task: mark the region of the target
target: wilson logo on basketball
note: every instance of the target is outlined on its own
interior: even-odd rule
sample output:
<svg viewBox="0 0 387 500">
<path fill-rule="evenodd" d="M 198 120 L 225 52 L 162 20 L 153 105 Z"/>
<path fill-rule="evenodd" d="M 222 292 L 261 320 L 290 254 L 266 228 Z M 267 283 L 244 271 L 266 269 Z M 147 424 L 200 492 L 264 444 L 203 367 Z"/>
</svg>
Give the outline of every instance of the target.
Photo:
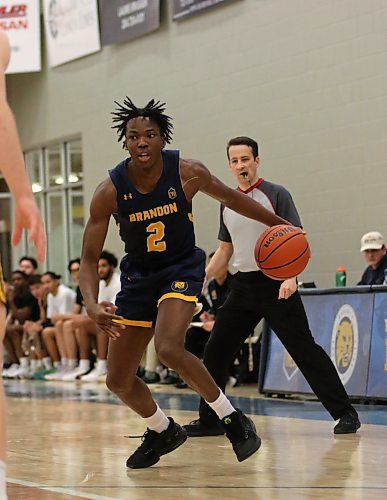
<svg viewBox="0 0 387 500">
<path fill-rule="evenodd" d="M 270 278 L 283 281 L 298 276 L 305 268 L 311 256 L 309 245 L 304 232 L 301 228 L 288 225 L 278 225 L 269 228 L 261 234 L 255 246 L 254 253 L 257 265 L 262 272 Z"/>
<path fill-rule="evenodd" d="M 279 238 L 283 237 L 287 234 L 292 233 L 298 233 L 297 228 L 289 226 L 285 226 L 279 230 L 274 232 L 271 236 L 265 239 L 264 246 L 266 248 L 268 248 L 273 241 L 277 238 Z"/>
</svg>

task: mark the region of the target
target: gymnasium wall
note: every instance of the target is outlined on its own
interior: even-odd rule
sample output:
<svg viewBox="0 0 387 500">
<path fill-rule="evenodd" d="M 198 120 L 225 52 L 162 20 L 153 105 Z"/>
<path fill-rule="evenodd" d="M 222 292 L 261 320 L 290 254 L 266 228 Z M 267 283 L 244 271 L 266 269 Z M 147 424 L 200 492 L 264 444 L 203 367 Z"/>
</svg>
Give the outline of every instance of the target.
<svg viewBox="0 0 387 500">
<path fill-rule="evenodd" d="M 385 167 L 387 152 L 387 2 L 382 0 L 235 0 L 178 23 L 171 21 L 171 2 L 162 2 L 162 25 L 158 31 L 128 43 L 106 47 L 101 52 L 50 70 L 37 74 L 8 76 L 8 91 L 25 150 L 74 135 L 82 135 L 85 173 L 85 193 L 87 206 L 98 182 L 104 178 L 107 170 L 122 158 L 122 151 L 110 126 L 110 113 L 115 99 L 121 101 L 127 93 L 140 106 L 153 97 L 167 102 L 167 112 L 174 118 L 175 132 L 172 147 L 180 149 L 183 157 L 200 159 L 225 182 L 234 184 L 226 163 L 225 145 L 228 138 L 237 135 L 252 135 L 260 142 L 262 177 L 284 185 L 291 191 L 310 239 L 313 257 L 301 280 L 315 280 L 319 286 L 334 286 L 335 267 L 343 264 L 348 270 L 347 282 L 352 285 L 359 279 L 365 265 L 359 250 L 361 234 L 369 230 L 380 230 L 387 238 L 387 184 Z M 200 194 L 194 204 L 198 244 L 210 252 L 217 246 L 218 203 Z M 123 250 L 112 227 L 106 246 L 120 255 Z"/>
</svg>

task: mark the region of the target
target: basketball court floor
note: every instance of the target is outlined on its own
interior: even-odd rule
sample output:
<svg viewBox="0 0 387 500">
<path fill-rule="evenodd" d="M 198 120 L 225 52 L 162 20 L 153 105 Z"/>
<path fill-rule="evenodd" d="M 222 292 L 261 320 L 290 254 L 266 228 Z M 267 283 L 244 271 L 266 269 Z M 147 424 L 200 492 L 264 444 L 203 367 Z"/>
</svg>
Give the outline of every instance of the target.
<svg viewBox="0 0 387 500">
<path fill-rule="evenodd" d="M 276 499 L 387 499 L 387 406 L 356 405 L 363 425 L 356 435 L 334 437 L 332 421 L 318 402 L 261 398 L 253 385 L 229 389 L 233 404 L 252 416 L 262 440 L 262 447 L 254 456 L 242 463 L 238 463 L 226 437 L 191 438 L 175 452 L 165 456 L 152 468 L 140 470 L 126 470 L 125 460 L 140 443 L 140 436 L 145 430 L 141 419 L 121 404 L 102 384 L 82 385 L 76 383 L 17 381 L 7 380 L 5 384 L 8 397 L 8 499 L 39 500 L 95 499 L 162 500 L 215 499 L 227 500 Z M 157 403 L 180 423 L 184 424 L 197 417 L 198 397 L 189 390 L 179 390 L 169 386 L 151 385 Z"/>
</svg>

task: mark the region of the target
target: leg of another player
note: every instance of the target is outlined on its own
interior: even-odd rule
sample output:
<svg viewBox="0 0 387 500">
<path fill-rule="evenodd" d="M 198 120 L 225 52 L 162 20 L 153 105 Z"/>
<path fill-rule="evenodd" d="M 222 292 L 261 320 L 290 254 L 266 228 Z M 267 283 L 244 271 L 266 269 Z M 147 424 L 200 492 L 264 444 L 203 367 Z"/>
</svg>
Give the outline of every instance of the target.
<svg viewBox="0 0 387 500">
<path fill-rule="evenodd" d="M 2 377 L 0 380 L 0 500 L 6 499 L 6 468 L 5 464 L 6 454 L 6 407 L 3 383 Z M 1 347 L 0 352 L 0 366 L 3 367 L 3 350 L 2 345 L 5 332 L 5 326 L 6 312 L 4 304 L 0 302 L 0 343 Z"/>
</svg>

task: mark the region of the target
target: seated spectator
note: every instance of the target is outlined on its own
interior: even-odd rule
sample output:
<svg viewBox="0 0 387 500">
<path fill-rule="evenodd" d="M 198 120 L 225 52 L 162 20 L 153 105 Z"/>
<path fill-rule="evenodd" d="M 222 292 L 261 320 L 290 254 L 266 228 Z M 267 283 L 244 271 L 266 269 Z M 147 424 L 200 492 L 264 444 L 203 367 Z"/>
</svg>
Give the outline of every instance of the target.
<svg viewBox="0 0 387 500">
<path fill-rule="evenodd" d="M 55 337 L 61 348 L 61 357 L 67 359 L 67 368 L 50 376 L 51 380 L 54 376 L 56 380 L 63 380 L 65 381 L 76 380 L 70 376 L 76 371 L 79 374 L 87 373 L 90 369 L 90 360 L 81 358 L 78 365 L 78 347 L 75 332 L 74 321 L 78 315 L 85 315 L 85 310 L 83 304 L 83 298 L 78 284 L 79 278 L 80 258 L 69 260 L 68 269 L 71 276 L 71 280 L 77 285 L 76 290 L 76 299 L 71 312 L 55 316 Z"/>
<path fill-rule="evenodd" d="M 23 325 L 26 320 L 30 320 L 35 321 L 39 319 L 40 312 L 37 300 L 33 296 L 30 291 L 27 276 L 23 271 L 13 271 L 10 282 L 11 286 L 8 288 L 7 299 L 9 311 L 6 327 L 6 332 L 4 340 L 4 344 L 7 351 L 11 366 L 2 376 L 9 378 L 28 378 L 30 374 L 29 367 L 29 358 L 25 354 L 22 347 L 23 329 Z"/>
<path fill-rule="evenodd" d="M 47 300 L 47 318 L 50 319 L 54 326 L 48 326 L 43 329 L 42 334 L 45 345 L 50 356 L 56 366 L 58 366 L 58 371 L 64 371 L 68 368 L 74 369 L 77 364 L 77 359 L 69 361 L 65 355 L 65 349 L 63 336 L 56 330 L 55 325 L 56 321 L 61 321 L 61 315 L 71 314 L 74 307 L 76 297 L 76 293 L 68 287 L 60 283 L 61 276 L 51 271 L 47 271 L 42 276 L 41 280 L 47 289 L 48 293 Z M 45 380 L 54 380 L 57 374 L 53 373 L 45 376 Z"/>
<path fill-rule="evenodd" d="M 69 381 L 79 379 L 83 382 L 91 382 L 104 381 L 106 377 L 107 369 L 108 336 L 100 330 L 90 317 L 83 315 L 77 315 L 73 320 L 73 327 L 75 331 L 80 354 L 80 369 L 66 375 L 62 380 Z M 98 264 L 98 272 L 100 280 L 99 287 L 98 302 L 104 302 L 115 303 L 115 298 L 121 287 L 119 274 L 115 272 L 118 262 L 116 256 L 108 251 L 104 250 L 101 254 Z M 96 345 L 97 359 L 94 369 L 88 373 L 81 370 L 81 363 L 86 368 L 86 360 L 89 361 L 93 343 Z"/>
<path fill-rule="evenodd" d="M 361 280 L 356 285 L 382 285 L 385 279 L 384 272 L 387 268 L 387 259 L 385 242 L 382 234 L 378 232 L 374 231 L 363 235 L 361 239 L 361 250 L 368 265 L 362 276 Z"/>
<path fill-rule="evenodd" d="M 24 256 L 19 259 L 19 270 L 22 271 L 28 276 L 36 274 L 38 270 L 38 264 L 36 259 L 32 257 L 26 256 Z"/>
<path fill-rule="evenodd" d="M 36 379 L 43 379 L 45 375 L 53 372 L 53 366 L 51 358 L 49 356 L 42 338 L 42 330 L 47 326 L 53 326 L 47 319 L 47 299 L 48 291 L 41 281 L 41 276 L 38 274 L 31 274 L 28 279 L 31 294 L 35 297 L 38 303 L 40 311 L 40 318 L 36 321 L 26 320 L 23 325 L 23 351 L 29 353 L 30 363 L 31 378 Z"/>
</svg>

